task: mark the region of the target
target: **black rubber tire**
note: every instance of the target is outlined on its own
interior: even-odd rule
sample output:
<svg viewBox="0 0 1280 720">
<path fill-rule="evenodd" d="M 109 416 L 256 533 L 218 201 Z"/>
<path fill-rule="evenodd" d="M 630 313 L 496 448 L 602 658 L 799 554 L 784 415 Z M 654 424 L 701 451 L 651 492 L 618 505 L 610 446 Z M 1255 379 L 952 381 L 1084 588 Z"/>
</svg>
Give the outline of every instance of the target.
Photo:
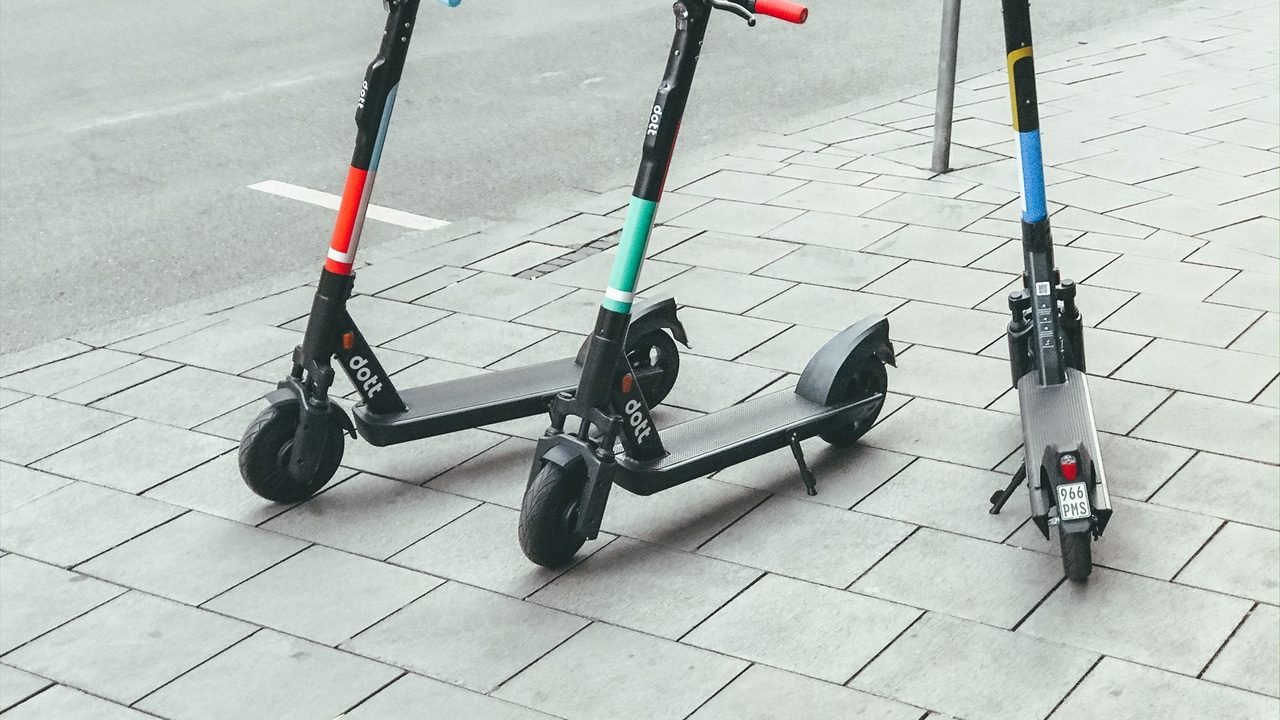
<svg viewBox="0 0 1280 720">
<path fill-rule="evenodd" d="M 523 498 L 519 524 L 519 540 L 521 548 L 528 559 L 539 565 L 550 568 L 559 568 L 569 563 L 586 539 L 572 529 L 577 517 L 578 506 L 585 481 L 585 472 L 579 465 L 567 472 L 558 465 L 545 463 L 527 487 Z"/>
<path fill-rule="evenodd" d="M 646 402 L 652 409 L 663 402 L 675 385 L 680 370 L 680 356 L 675 340 L 663 329 L 655 329 L 632 339 L 629 335 L 626 346 L 627 357 L 633 372 L 637 373 L 645 368 L 656 367 L 661 370 L 661 374 L 641 381 L 641 389 Z"/>
<path fill-rule="evenodd" d="M 1092 569 L 1092 559 L 1091 554 L 1092 538 L 1090 533 L 1065 533 L 1059 532 L 1063 566 L 1066 577 L 1073 582 L 1084 582 L 1090 574 Z"/>
<path fill-rule="evenodd" d="M 331 422 L 325 431 L 326 438 L 322 460 L 314 476 L 299 482 L 287 469 L 301 408 L 297 399 L 271 404 L 260 413 L 248 427 L 241 441 L 239 453 L 239 466 L 243 480 L 252 491 L 265 499 L 280 503 L 293 503 L 305 500 L 323 488 L 335 474 L 341 462 L 344 449 L 344 432 L 337 422 Z"/>
<path fill-rule="evenodd" d="M 875 357 L 869 357 L 856 371 L 848 391 L 848 399 L 852 400 L 867 397 L 876 394 L 884 395 L 887 391 L 888 379 L 884 363 Z M 819 433 L 821 439 L 834 446 L 848 446 L 858 441 L 874 424 L 883 406 L 883 397 L 871 414 L 860 421 L 840 420 Z"/>
</svg>

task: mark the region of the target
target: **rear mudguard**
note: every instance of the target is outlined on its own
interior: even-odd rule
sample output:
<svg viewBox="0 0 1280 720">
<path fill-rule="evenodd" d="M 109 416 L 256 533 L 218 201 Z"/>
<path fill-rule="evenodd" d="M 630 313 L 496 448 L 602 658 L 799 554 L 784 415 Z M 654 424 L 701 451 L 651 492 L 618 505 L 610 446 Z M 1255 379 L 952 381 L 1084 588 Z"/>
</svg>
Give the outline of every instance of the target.
<svg viewBox="0 0 1280 720">
<path fill-rule="evenodd" d="M 685 329 L 678 318 L 676 305 L 673 297 L 662 297 L 651 300 L 640 300 L 633 311 L 628 330 L 628 337 L 640 337 L 654 330 L 665 329 L 679 342 L 687 348 L 689 343 Z M 582 365 L 585 361 L 590 338 L 588 337 L 581 346 L 576 358 L 577 365 Z"/>
<path fill-rule="evenodd" d="M 822 405 L 829 405 L 847 401 L 849 384 L 854 377 L 857 369 L 867 360 L 873 357 L 884 363 L 896 366 L 896 360 L 889 334 L 888 320 L 882 316 L 874 315 L 865 318 L 841 332 L 825 344 L 811 359 L 804 370 L 796 387 L 795 392 L 806 399 Z"/>
</svg>

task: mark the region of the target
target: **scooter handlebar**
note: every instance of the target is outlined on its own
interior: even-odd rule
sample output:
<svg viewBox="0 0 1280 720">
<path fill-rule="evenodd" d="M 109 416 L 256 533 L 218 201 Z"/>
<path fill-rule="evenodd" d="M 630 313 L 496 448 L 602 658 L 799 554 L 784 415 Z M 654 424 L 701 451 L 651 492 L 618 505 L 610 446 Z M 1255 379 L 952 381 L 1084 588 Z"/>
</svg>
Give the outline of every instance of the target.
<svg viewBox="0 0 1280 720">
<path fill-rule="evenodd" d="M 808 8 L 802 4 L 786 0 L 755 0 L 753 11 L 758 14 L 765 15 L 796 24 L 802 24 L 806 22 L 808 15 Z"/>
</svg>

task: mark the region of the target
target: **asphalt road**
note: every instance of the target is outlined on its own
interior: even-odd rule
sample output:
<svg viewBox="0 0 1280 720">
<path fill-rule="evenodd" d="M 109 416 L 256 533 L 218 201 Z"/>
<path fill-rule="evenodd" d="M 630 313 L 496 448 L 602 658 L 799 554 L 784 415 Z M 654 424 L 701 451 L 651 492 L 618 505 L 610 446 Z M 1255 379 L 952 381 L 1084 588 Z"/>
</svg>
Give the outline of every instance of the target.
<svg viewBox="0 0 1280 720">
<path fill-rule="evenodd" d="M 352 145 L 354 95 L 379 39 L 384 16 L 376 0 L 285 2 L 223 0 L 213 3 L 5 0 L 0 9 L 0 349 L 9 352 L 111 320 L 139 315 L 277 274 L 320 267 L 334 213 L 246 188 L 268 178 L 339 194 Z M 613 179 L 626 183 L 634 169 L 647 110 L 669 48 L 672 20 L 668 1 L 531 2 L 527 0 L 470 0 L 455 11 L 424 1 L 382 165 L 374 202 L 434 218 L 511 217 L 548 195 Z M 708 36 L 681 140 L 683 149 L 775 127 L 789 119 L 870 95 L 933 81 L 940 1 L 863 2 L 811 0 L 811 21 L 801 28 L 763 18 L 755 29 L 720 13 Z M 1037 46 L 1043 54 L 1087 38 L 1094 28 L 1134 20 L 1174 0 L 1101 3 L 1096 0 L 1062 0 L 1034 5 Z M 961 76 L 1004 66 L 998 1 L 964 4 L 960 64 Z M 401 232 L 370 223 L 365 246 Z"/>
</svg>

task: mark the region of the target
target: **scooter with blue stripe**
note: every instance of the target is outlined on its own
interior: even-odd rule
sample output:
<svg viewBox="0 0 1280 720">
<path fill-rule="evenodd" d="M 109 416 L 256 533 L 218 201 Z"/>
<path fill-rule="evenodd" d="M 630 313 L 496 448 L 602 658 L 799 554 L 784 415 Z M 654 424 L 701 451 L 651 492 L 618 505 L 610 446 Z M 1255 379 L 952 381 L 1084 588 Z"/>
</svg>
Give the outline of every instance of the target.
<svg viewBox="0 0 1280 720">
<path fill-rule="evenodd" d="M 268 404 L 248 427 L 240 443 L 239 465 L 243 481 L 259 496 L 277 502 L 300 502 L 322 489 L 335 474 L 343 456 L 344 434 L 359 435 L 375 447 L 396 444 L 543 413 L 558 394 L 576 387 L 586 353 L 585 343 L 577 356 L 401 390 L 397 389 L 348 311 L 347 302 L 354 290 L 356 252 L 421 0 L 385 0 L 387 18 L 378 54 L 368 67 L 356 107 L 357 139 L 325 265 L 318 283 L 302 344 L 295 349 L 291 371 L 266 398 Z M 634 378 L 657 403 L 674 387 L 680 365 L 675 340 L 688 344 L 672 298 L 644 304 L 625 339 L 625 352 Z M 360 396 L 350 418 L 330 397 L 335 361 Z M 440 0 L 454 8 L 462 0 Z"/>
<path fill-rule="evenodd" d="M 1065 576 L 1076 582 L 1086 580 L 1092 569 L 1092 541 L 1102 536 L 1112 514 L 1086 374 L 1082 316 L 1076 304 L 1076 286 L 1071 280 L 1062 280 L 1055 264 L 1046 198 L 1034 67 L 1029 4 L 1026 0 L 1002 0 L 1013 124 L 1016 133 L 1021 181 L 1024 287 L 1008 297 L 1012 317 L 1007 334 L 1013 386 L 1018 390 L 1023 434 L 1023 462 L 1006 488 L 992 495 L 990 513 L 998 514 L 1021 482 L 1028 481 L 1032 520 L 1048 541 L 1051 527 L 1058 533 Z"/>
<path fill-rule="evenodd" d="M 521 511 L 518 539 L 527 558 L 538 564 L 554 568 L 569 562 L 586 540 L 597 537 L 611 487 L 615 484 L 636 495 L 650 495 L 790 445 L 809 493 L 817 492 L 800 448 L 800 441 L 817 435 L 836 446 L 854 443 L 872 426 L 885 400 L 888 385 L 885 364 L 895 362 L 885 317 L 868 317 L 836 335 L 812 357 L 794 389 L 764 394 L 660 432 L 648 412 L 652 397 L 627 371 L 619 377 L 618 368 L 627 368 L 623 341 L 633 323 L 632 306 L 643 258 L 712 11 L 725 10 L 754 23 L 753 12 L 803 24 L 808 10 L 790 0 L 677 0 L 674 5 L 676 29 L 666 69 L 653 104 L 645 110 L 647 125 L 642 157 L 619 248 L 591 338 L 577 392 L 560 395 L 551 405 L 551 427 L 537 445 Z"/>
</svg>

